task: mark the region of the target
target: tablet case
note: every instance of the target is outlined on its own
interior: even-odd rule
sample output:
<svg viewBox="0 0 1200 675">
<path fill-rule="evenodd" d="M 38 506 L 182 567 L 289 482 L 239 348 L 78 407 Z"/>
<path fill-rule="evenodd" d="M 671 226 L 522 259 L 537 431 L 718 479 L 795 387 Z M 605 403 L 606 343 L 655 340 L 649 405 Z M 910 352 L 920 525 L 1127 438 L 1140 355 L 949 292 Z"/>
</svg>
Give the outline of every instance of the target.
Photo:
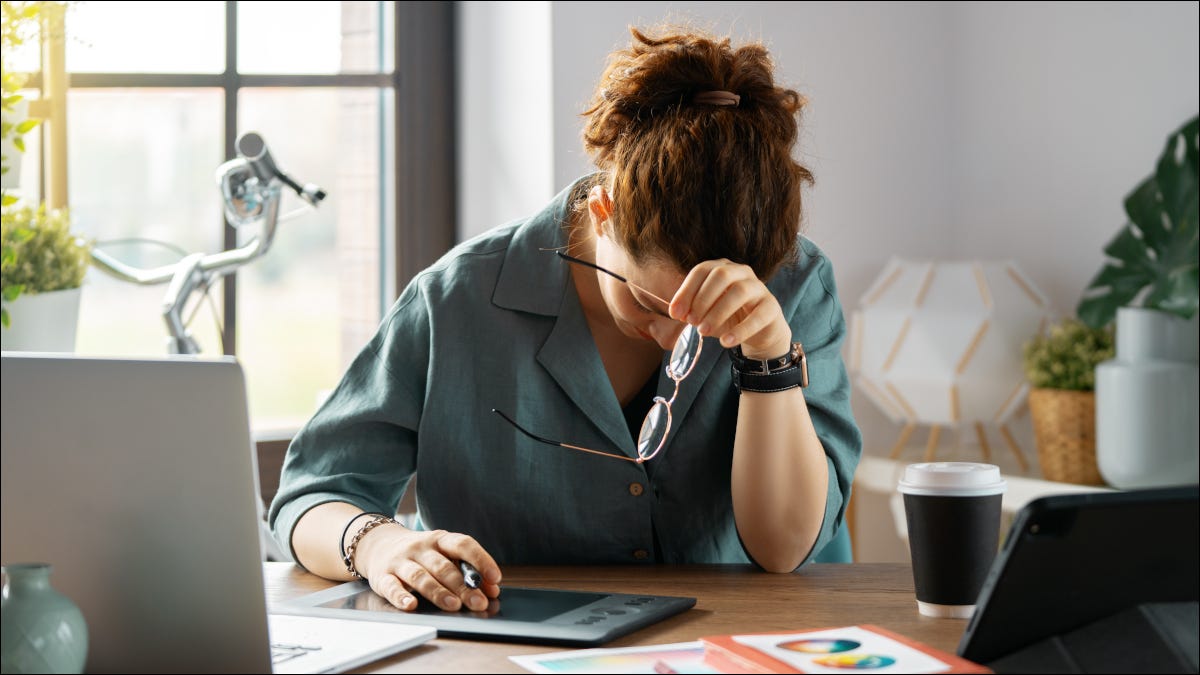
<svg viewBox="0 0 1200 675">
<path fill-rule="evenodd" d="M 1199 667 L 1197 643 L 1198 627 L 1197 601 L 1173 603 L 1143 603 L 1061 635 L 1054 635 L 993 661 L 991 665 L 998 673 L 1196 673 Z"/>
<path fill-rule="evenodd" d="M 1200 504 L 1197 485 L 1179 487 L 1052 496 L 1032 501 L 1018 514 L 979 596 L 976 611 L 963 636 L 957 653 L 968 660 L 987 664 L 998 672 L 1124 672 L 1154 670 L 1194 672 L 1197 638 L 1195 617 L 1200 563 Z M 1145 665 L 1130 662 L 1128 669 L 1113 655 L 1120 653 Z"/>
</svg>

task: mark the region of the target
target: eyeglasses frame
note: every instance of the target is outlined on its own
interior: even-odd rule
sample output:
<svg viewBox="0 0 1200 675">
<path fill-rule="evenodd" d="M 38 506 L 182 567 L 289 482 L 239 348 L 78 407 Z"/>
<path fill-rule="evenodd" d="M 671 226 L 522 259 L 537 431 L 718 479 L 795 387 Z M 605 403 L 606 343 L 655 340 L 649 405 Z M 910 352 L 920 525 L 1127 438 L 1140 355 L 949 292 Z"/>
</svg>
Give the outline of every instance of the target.
<svg viewBox="0 0 1200 675">
<path fill-rule="evenodd" d="M 665 446 L 673 421 L 672 406 L 678 395 L 682 381 L 687 378 L 694 369 L 702 354 L 703 340 L 697 333 L 696 337 L 696 351 L 688 367 L 682 374 L 676 375 L 672 367 L 673 358 L 680 341 L 689 330 L 696 332 L 696 327 L 688 325 L 677 339 L 666 368 L 666 375 L 676 383 L 670 400 L 656 395 L 651 406 L 640 428 L 644 429 L 656 407 L 661 404 L 666 408 L 666 425 L 661 439 L 653 452 L 643 455 L 640 448 L 642 434 L 640 429 L 637 441 L 637 457 L 630 457 L 565 443 L 540 436 L 526 429 L 501 410 L 492 407 L 492 412 L 497 414 L 523 434 L 536 441 L 546 444 L 641 464 L 657 456 Z M 559 250 L 554 250 L 558 256 L 568 262 L 583 265 L 606 274 L 669 306 L 669 302 L 630 281 L 625 277 L 591 262 L 568 255 Z"/>
</svg>

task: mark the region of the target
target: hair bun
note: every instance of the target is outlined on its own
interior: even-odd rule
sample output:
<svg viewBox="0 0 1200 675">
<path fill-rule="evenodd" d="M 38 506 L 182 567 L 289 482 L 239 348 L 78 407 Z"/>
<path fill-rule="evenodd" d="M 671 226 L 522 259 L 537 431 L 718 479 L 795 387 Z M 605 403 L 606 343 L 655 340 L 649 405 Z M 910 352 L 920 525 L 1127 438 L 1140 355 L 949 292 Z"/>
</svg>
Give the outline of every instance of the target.
<svg viewBox="0 0 1200 675">
<path fill-rule="evenodd" d="M 793 251 L 800 218 L 800 188 L 812 175 L 790 155 L 798 135 L 798 117 L 805 100 L 795 91 L 775 85 L 772 61 L 763 45 L 755 42 L 734 47 L 728 37 L 716 38 L 699 31 L 663 28 L 653 36 L 631 27 L 632 43 L 611 54 L 589 109 L 585 111 L 584 145 L 613 191 L 614 208 L 610 222 L 617 240 L 632 255 L 663 255 L 686 270 L 703 260 L 725 257 L 748 264 L 764 279 Z"/>
</svg>

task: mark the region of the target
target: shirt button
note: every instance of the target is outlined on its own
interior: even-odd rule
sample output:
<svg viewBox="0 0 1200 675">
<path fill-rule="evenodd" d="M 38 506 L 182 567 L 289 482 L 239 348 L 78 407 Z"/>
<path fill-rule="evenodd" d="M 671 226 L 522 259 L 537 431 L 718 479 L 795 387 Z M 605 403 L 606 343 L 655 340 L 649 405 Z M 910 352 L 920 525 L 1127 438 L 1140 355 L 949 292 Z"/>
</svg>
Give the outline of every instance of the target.
<svg viewBox="0 0 1200 675">
<path fill-rule="evenodd" d="M 643 549 L 638 549 L 633 552 L 633 557 L 638 560 L 645 560 L 648 556 L 648 552 Z"/>
<path fill-rule="evenodd" d="M 631 495 L 636 497 L 642 495 L 644 491 L 643 485 L 637 482 L 632 482 L 634 483 L 630 483 L 628 488 Z"/>
</svg>

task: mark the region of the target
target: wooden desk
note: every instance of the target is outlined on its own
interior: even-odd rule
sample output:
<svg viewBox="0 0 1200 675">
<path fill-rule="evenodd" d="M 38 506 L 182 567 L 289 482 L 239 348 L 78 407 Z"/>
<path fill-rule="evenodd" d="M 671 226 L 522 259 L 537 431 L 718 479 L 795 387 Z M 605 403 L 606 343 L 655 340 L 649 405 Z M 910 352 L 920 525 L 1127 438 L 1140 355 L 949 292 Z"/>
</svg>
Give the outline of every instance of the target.
<svg viewBox="0 0 1200 675">
<path fill-rule="evenodd" d="M 966 626 L 966 620 L 926 618 L 917 612 L 910 565 L 897 563 L 859 564 L 814 564 L 795 574 L 768 574 L 742 566 L 505 567 L 505 585 L 583 590 L 687 596 L 698 598 L 695 608 L 604 645 L 608 648 L 693 641 L 704 635 L 810 629 L 867 623 L 875 624 L 953 653 Z M 484 642 L 438 638 L 430 643 L 372 665 L 366 672 L 462 673 L 467 672 L 526 672 L 507 658 L 511 656 L 564 650 L 561 646 Z M 336 585 L 287 563 L 265 562 L 267 597 L 273 601 L 292 598 Z"/>
</svg>

